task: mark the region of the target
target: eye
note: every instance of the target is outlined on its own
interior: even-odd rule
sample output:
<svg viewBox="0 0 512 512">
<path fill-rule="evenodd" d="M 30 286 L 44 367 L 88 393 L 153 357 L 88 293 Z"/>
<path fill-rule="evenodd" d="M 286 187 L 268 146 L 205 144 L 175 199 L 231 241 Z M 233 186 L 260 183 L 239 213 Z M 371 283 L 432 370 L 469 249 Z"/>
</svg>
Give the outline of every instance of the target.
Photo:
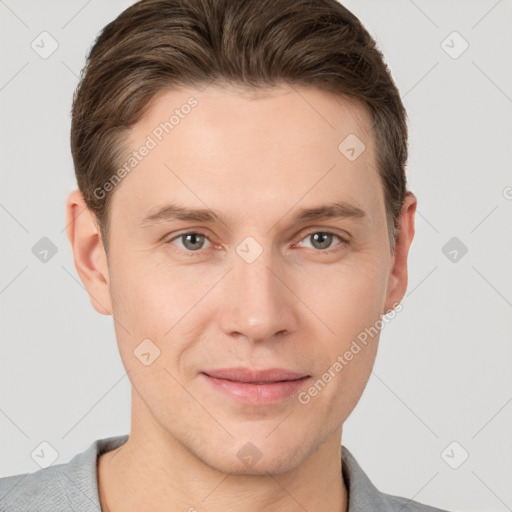
<svg viewBox="0 0 512 512">
<path fill-rule="evenodd" d="M 209 241 L 207 237 L 203 234 L 195 232 L 187 232 L 176 236 L 166 242 L 167 243 L 173 243 L 182 249 L 184 249 L 187 251 L 197 251 L 204 248 L 205 241 Z M 181 240 L 181 245 L 176 242 Z"/>
<path fill-rule="evenodd" d="M 304 241 L 309 240 L 312 248 L 325 252 L 329 253 L 340 249 L 348 244 L 348 241 L 344 239 L 340 236 L 333 233 L 321 231 L 315 231 L 308 234 L 296 245 L 304 246 Z M 333 242 L 336 238 L 340 242 L 333 247 L 332 246 Z"/>
</svg>

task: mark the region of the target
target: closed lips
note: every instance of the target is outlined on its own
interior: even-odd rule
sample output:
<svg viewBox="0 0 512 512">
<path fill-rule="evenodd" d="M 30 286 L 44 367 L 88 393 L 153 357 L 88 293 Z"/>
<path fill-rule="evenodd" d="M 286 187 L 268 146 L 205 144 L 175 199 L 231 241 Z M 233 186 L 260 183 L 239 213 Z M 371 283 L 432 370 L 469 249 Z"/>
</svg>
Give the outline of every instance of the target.
<svg viewBox="0 0 512 512">
<path fill-rule="evenodd" d="M 237 382 L 252 384 L 269 384 L 278 382 L 298 380 L 303 379 L 310 376 L 306 374 L 280 368 L 274 368 L 261 370 L 242 368 L 226 368 L 220 369 L 206 370 L 202 372 L 210 377 Z"/>
</svg>

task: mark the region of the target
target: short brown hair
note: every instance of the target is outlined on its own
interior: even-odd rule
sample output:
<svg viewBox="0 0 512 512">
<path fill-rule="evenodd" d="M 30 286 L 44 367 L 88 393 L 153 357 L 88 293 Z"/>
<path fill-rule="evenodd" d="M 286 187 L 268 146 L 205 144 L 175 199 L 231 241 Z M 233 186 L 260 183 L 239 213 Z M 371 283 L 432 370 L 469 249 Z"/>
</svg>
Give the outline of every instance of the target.
<svg viewBox="0 0 512 512">
<path fill-rule="evenodd" d="M 394 81 L 374 40 L 356 17 L 336 0 L 142 0 L 129 7 L 101 31 L 89 54 L 73 99 L 71 133 L 71 147 L 78 185 L 88 207 L 95 215 L 100 227 L 104 246 L 107 253 L 110 230 L 109 216 L 113 191 L 100 197 L 96 191 L 113 176 L 123 160 L 128 131 L 143 115 L 156 94 L 174 87 L 200 87 L 212 82 L 233 84 L 256 90 L 282 83 L 319 88 L 332 93 L 353 98 L 365 105 L 371 117 L 377 154 L 377 167 L 383 183 L 391 250 L 395 242 L 398 217 L 406 194 L 407 129 L 406 112 Z"/>
</svg>

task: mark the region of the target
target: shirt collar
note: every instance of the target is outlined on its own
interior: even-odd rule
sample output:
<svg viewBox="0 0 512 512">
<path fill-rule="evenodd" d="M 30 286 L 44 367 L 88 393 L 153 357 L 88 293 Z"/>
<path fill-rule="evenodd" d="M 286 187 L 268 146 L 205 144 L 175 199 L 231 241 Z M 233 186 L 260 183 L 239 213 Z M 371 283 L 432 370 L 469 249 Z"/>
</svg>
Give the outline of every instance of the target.
<svg viewBox="0 0 512 512">
<path fill-rule="evenodd" d="M 96 512 L 101 511 L 99 500 L 97 473 L 97 463 L 99 456 L 120 446 L 128 440 L 128 435 L 99 439 L 93 442 L 87 450 L 77 455 L 69 462 L 70 478 L 78 481 L 91 483 L 78 493 L 72 493 L 69 497 L 72 501 L 76 500 L 76 505 L 84 506 L 84 493 L 89 505 L 88 510 Z M 370 510 L 380 510 L 378 505 L 383 505 L 383 494 L 374 486 L 351 453 L 346 447 L 342 445 L 342 474 L 348 494 L 348 512 L 366 512 Z"/>
</svg>

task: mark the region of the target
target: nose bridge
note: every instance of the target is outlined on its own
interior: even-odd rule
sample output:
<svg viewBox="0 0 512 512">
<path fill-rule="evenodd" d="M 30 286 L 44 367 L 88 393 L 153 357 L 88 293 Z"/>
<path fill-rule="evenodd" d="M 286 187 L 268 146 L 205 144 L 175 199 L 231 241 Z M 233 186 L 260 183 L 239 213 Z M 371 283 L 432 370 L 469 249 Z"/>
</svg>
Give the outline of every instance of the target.
<svg viewBox="0 0 512 512">
<path fill-rule="evenodd" d="M 285 276 L 279 276 L 277 256 L 272 252 L 271 248 L 256 247 L 253 241 L 249 240 L 240 244 L 237 249 L 237 254 L 233 254 L 233 268 L 223 293 L 227 294 L 223 299 L 221 319 L 221 326 L 225 333 L 231 335 L 236 334 L 243 335 L 253 340 L 265 340 L 279 333 L 289 332 L 294 330 L 297 320 L 294 308 L 293 294 L 288 290 L 281 280 L 286 281 Z"/>
</svg>

